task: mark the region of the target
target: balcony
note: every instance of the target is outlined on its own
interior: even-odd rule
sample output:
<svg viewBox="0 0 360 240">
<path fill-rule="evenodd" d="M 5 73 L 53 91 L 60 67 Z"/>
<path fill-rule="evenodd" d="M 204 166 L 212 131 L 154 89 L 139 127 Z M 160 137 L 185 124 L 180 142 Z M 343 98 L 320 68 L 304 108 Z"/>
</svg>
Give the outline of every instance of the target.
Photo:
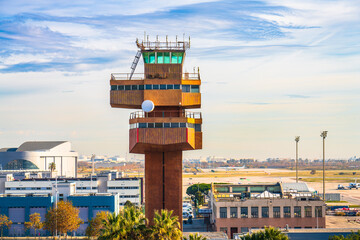
<svg viewBox="0 0 360 240">
<path fill-rule="evenodd" d="M 184 51 L 190 48 L 190 40 L 189 42 L 183 41 L 174 41 L 176 42 L 167 41 L 166 42 L 154 41 L 156 42 L 144 41 L 140 43 L 137 39 L 136 43 L 139 49 L 140 48 L 142 50 L 173 50 Z"/>
<path fill-rule="evenodd" d="M 130 114 L 130 119 L 135 119 L 154 118 L 165 118 L 163 117 L 170 118 L 185 118 L 198 119 L 202 119 L 202 113 L 200 112 L 192 112 L 183 110 L 179 111 L 171 111 L 165 110 L 163 111 L 156 111 L 148 113 L 141 111 L 137 111 Z"/>
<path fill-rule="evenodd" d="M 180 80 L 200 80 L 200 73 L 183 73 L 179 72 L 181 73 L 148 73 L 146 77 L 145 78 L 145 73 L 134 73 L 130 79 L 131 73 L 112 73 L 111 76 L 111 80 L 137 80 L 154 79 L 171 79 L 176 77 L 176 78 L 180 75 L 182 76 Z"/>
</svg>

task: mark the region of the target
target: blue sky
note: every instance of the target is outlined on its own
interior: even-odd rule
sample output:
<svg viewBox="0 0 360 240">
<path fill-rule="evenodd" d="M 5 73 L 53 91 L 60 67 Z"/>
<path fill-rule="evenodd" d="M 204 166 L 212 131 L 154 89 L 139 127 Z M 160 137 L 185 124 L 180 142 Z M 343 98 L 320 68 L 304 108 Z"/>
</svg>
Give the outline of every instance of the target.
<svg viewBox="0 0 360 240">
<path fill-rule="evenodd" d="M 185 69 L 189 71 L 199 66 L 202 79 L 204 150 L 185 153 L 185 157 L 225 156 L 238 158 L 247 157 L 262 159 L 269 157 L 294 157 L 294 136 L 300 135 L 300 157 L 321 158 L 320 130 L 328 130 L 327 155 L 332 158 L 348 158 L 355 155 L 360 156 L 360 95 L 360 2 L 356 0 L 334 0 L 320 1 L 314 0 L 216 1 L 194 0 L 178 1 L 8 1 L 0 0 L 0 147 L 16 146 L 27 140 L 70 140 L 75 150 L 85 154 L 126 154 L 128 147 L 128 118 L 131 110 L 111 109 L 109 105 L 109 79 L 112 72 L 128 72 L 137 49 L 134 40 L 143 38 L 145 30 L 153 41 L 157 36 L 164 40 L 167 34 L 170 40 L 191 36 L 191 46 L 185 61 Z M 136 72 L 143 72 L 141 62 Z"/>
</svg>

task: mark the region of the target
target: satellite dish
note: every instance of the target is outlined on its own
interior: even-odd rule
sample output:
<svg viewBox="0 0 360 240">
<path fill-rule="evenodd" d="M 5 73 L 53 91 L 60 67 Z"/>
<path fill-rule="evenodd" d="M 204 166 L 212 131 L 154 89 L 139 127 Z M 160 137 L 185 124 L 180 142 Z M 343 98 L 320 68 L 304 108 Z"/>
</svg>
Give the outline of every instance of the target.
<svg viewBox="0 0 360 240">
<path fill-rule="evenodd" d="M 149 112 L 153 111 L 155 106 L 153 102 L 150 100 L 145 100 L 142 104 L 141 106 L 143 111 L 145 112 Z"/>
</svg>

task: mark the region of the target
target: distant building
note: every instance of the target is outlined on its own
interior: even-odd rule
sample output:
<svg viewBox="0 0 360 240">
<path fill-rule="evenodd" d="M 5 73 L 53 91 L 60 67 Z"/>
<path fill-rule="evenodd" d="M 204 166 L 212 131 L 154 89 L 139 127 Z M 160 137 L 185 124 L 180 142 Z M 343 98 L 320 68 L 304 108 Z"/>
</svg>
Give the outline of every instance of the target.
<svg viewBox="0 0 360 240">
<path fill-rule="evenodd" d="M 17 148 L 0 148 L 0 170 L 4 170 L 8 172 L 24 171 L 45 172 L 50 172 L 49 164 L 54 162 L 56 166 L 55 172 L 58 176 L 71 177 L 77 177 L 77 163 L 78 153 L 71 150 L 71 143 L 66 141 L 35 141 L 31 142 L 26 142 L 22 144 Z"/>
<path fill-rule="evenodd" d="M 273 184 L 252 184 L 244 185 L 222 184 L 212 184 L 212 188 L 210 194 L 210 204 L 212 211 L 210 222 L 213 226 L 215 231 L 221 231 L 227 233 L 230 238 L 233 238 L 234 233 L 247 232 L 252 229 L 259 229 L 265 226 L 271 226 L 281 228 L 325 228 L 325 203 L 318 197 L 312 194 L 305 183 L 277 183 Z"/>
<path fill-rule="evenodd" d="M 39 213 L 42 221 L 44 221 L 47 212 L 55 203 L 55 197 L 47 194 L 24 194 L 20 195 L 9 194 L 5 195 L 0 195 L 0 214 L 6 214 L 13 223 L 9 230 L 5 229 L 4 234 L 6 236 L 10 236 L 17 237 L 29 235 L 34 235 L 33 230 L 27 230 L 24 225 L 25 222 L 29 221 L 29 216 L 34 213 Z M 118 194 L 80 194 L 72 193 L 65 198 L 79 209 L 79 216 L 84 222 L 77 230 L 75 235 L 84 235 L 90 219 L 91 219 L 100 211 L 115 212 L 119 212 L 119 199 Z M 59 185 L 61 192 L 70 192 L 73 184 L 69 183 Z M 39 230 L 40 235 L 49 235 L 49 233 L 44 230 Z"/>
</svg>

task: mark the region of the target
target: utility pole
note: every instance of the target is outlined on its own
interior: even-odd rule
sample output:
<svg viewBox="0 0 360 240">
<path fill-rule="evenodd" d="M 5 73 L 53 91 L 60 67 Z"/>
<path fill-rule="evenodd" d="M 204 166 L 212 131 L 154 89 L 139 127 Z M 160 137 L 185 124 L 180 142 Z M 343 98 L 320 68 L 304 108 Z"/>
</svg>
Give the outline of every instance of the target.
<svg viewBox="0 0 360 240">
<path fill-rule="evenodd" d="M 296 144 L 296 183 L 298 183 L 298 143 L 300 139 L 300 136 L 296 136 L 295 138 Z"/>
<path fill-rule="evenodd" d="M 323 141 L 323 200 L 326 201 L 325 194 L 325 139 L 327 136 L 327 132 L 329 131 L 323 131 L 320 136 L 322 137 Z"/>
</svg>

